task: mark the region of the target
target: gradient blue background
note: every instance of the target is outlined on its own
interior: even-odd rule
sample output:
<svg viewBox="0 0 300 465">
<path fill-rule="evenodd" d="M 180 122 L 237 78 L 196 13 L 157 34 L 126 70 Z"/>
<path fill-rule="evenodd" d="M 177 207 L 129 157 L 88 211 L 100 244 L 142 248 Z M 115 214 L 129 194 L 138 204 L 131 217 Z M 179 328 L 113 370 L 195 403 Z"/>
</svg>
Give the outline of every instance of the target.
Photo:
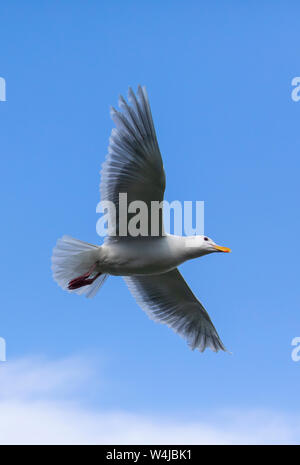
<svg viewBox="0 0 300 465">
<path fill-rule="evenodd" d="M 299 196 L 300 104 L 291 100 L 291 79 L 300 74 L 300 3 L 279 1 L 162 1 L 32 1 L 1 2 L 0 53 L 0 74 L 7 82 L 7 102 L 0 102 L 1 196 L 1 289 L 0 335 L 7 340 L 7 360 L 40 353 L 52 359 L 85 352 L 99 358 L 106 381 L 97 394 L 83 393 L 82 399 L 109 408 L 182 414 L 191 417 L 210 408 L 267 408 L 294 412 L 298 408 L 300 363 L 291 360 L 291 340 L 299 334 Z M 67 234 L 91 242 L 100 242 L 95 229 L 98 216 L 95 211 L 99 198 L 99 171 L 105 156 L 112 123 L 109 117 L 109 105 L 116 105 L 119 92 L 126 95 L 129 84 L 135 89 L 139 82 L 147 87 L 167 176 L 166 200 L 205 200 L 205 232 L 219 243 L 233 248 L 232 255 L 213 255 L 186 264 L 180 269 L 193 290 L 207 308 L 225 344 L 233 354 L 191 352 L 184 341 L 165 326 L 153 323 L 137 306 L 121 278 L 110 278 L 96 298 L 91 300 L 66 294 L 52 281 L 50 266 L 51 251 L 58 237 Z"/>
</svg>

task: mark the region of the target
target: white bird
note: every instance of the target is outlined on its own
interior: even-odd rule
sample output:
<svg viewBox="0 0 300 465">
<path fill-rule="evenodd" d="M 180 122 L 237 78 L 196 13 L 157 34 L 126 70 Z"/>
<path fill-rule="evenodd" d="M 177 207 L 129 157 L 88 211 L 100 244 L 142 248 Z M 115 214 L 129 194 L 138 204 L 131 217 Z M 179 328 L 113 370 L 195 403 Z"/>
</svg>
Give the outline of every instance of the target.
<svg viewBox="0 0 300 465">
<path fill-rule="evenodd" d="M 230 252 L 230 249 L 216 245 L 212 239 L 202 236 L 193 236 L 193 247 L 188 246 L 189 237 L 171 235 L 164 232 L 162 219 L 160 216 L 158 237 L 128 236 L 123 238 L 119 233 L 119 193 L 127 193 L 128 203 L 137 200 L 143 201 L 149 206 L 152 201 L 163 201 L 165 186 L 165 175 L 161 156 L 156 136 L 146 89 L 138 86 L 137 96 L 129 88 L 129 106 L 121 96 L 118 104 L 123 112 L 111 108 L 111 115 L 116 125 L 111 134 L 107 158 L 102 167 L 100 189 L 102 200 L 112 201 L 116 207 L 117 215 L 115 223 L 116 237 L 107 236 L 102 246 L 94 245 L 66 236 L 58 240 L 52 254 L 52 269 L 54 279 L 63 289 L 90 297 L 94 296 L 109 275 L 122 275 L 130 291 L 142 309 L 154 320 L 166 324 L 187 340 L 192 349 L 198 348 L 202 353 L 208 347 L 215 351 L 226 350 L 207 312 L 189 288 L 177 267 L 187 260 L 215 252 Z"/>
</svg>

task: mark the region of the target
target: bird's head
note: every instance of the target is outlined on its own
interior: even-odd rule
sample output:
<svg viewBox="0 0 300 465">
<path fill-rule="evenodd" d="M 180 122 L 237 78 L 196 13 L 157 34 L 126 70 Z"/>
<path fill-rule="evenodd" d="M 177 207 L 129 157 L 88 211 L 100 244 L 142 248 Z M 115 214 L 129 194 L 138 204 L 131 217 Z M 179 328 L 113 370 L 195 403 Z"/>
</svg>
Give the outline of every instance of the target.
<svg viewBox="0 0 300 465">
<path fill-rule="evenodd" d="M 225 253 L 231 252 L 231 249 L 227 248 L 229 247 L 224 247 L 221 245 L 217 245 L 213 240 L 206 236 L 202 236 L 202 240 L 203 246 L 204 249 L 210 252 L 227 252 Z"/>
<path fill-rule="evenodd" d="M 198 236 L 201 247 L 206 253 L 221 252 L 229 253 L 231 250 L 230 248 L 218 245 L 210 238 L 206 236 Z"/>
<path fill-rule="evenodd" d="M 196 235 L 198 236 L 190 236 L 186 238 L 186 245 L 192 249 L 195 249 L 195 253 L 199 256 L 208 254 L 216 252 L 223 252 L 227 253 L 232 252 L 230 248 L 218 245 L 210 238 L 206 236 L 200 235 Z"/>
</svg>

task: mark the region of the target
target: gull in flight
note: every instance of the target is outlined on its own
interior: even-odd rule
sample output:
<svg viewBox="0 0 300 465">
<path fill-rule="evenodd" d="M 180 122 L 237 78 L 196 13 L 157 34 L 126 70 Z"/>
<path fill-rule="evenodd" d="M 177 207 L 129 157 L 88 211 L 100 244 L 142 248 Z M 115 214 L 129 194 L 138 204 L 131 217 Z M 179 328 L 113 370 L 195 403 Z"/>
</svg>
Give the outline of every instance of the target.
<svg viewBox="0 0 300 465">
<path fill-rule="evenodd" d="M 52 254 L 52 268 L 54 280 L 64 289 L 70 292 L 93 297 L 109 275 L 122 276 L 132 294 L 141 308 L 154 320 L 166 324 L 185 339 L 191 348 L 203 352 L 207 347 L 215 351 L 226 350 L 207 312 L 188 286 L 177 268 L 183 262 L 215 252 L 230 252 L 229 248 L 217 245 L 212 239 L 202 235 L 189 237 L 168 234 L 164 232 L 162 216 L 159 216 L 156 235 L 136 236 L 121 234 L 118 220 L 122 213 L 118 194 L 126 193 L 128 202 L 142 201 L 150 208 L 152 201 L 163 201 L 165 186 L 165 173 L 157 140 L 146 89 L 139 86 L 136 96 L 129 88 L 128 105 L 122 96 L 119 100 L 120 112 L 112 108 L 111 115 L 116 127 L 112 130 L 106 160 L 102 166 L 100 187 L 101 199 L 115 204 L 114 235 L 108 235 L 101 246 L 89 244 L 65 235 L 58 240 Z M 129 213 L 126 220 L 130 221 Z"/>
</svg>

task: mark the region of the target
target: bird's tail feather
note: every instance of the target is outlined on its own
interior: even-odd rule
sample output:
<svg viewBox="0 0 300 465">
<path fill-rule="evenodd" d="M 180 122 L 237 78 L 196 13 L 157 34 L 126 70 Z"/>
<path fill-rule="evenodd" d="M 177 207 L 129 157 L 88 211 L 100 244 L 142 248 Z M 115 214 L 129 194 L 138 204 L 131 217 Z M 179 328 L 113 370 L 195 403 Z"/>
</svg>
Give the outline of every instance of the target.
<svg viewBox="0 0 300 465">
<path fill-rule="evenodd" d="M 94 265 L 99 259 L 99 247 L 73 238 L 69 236 L 64 236 L 57 241 L 53 250 L 52 259 L 52 270 L 54 279 L 60 287 L 73 293 L 84 294 L 88 297 L 93 297 L 98 291 L 108 276 L 107 274 L 101 274 L 94 272 Z M 78 277 L 82 278 L 80 287 L 70 286 L 71 281 L 78 281 Z M 86 278 L 91 277 L 91 279 Z"/>
</svg>

